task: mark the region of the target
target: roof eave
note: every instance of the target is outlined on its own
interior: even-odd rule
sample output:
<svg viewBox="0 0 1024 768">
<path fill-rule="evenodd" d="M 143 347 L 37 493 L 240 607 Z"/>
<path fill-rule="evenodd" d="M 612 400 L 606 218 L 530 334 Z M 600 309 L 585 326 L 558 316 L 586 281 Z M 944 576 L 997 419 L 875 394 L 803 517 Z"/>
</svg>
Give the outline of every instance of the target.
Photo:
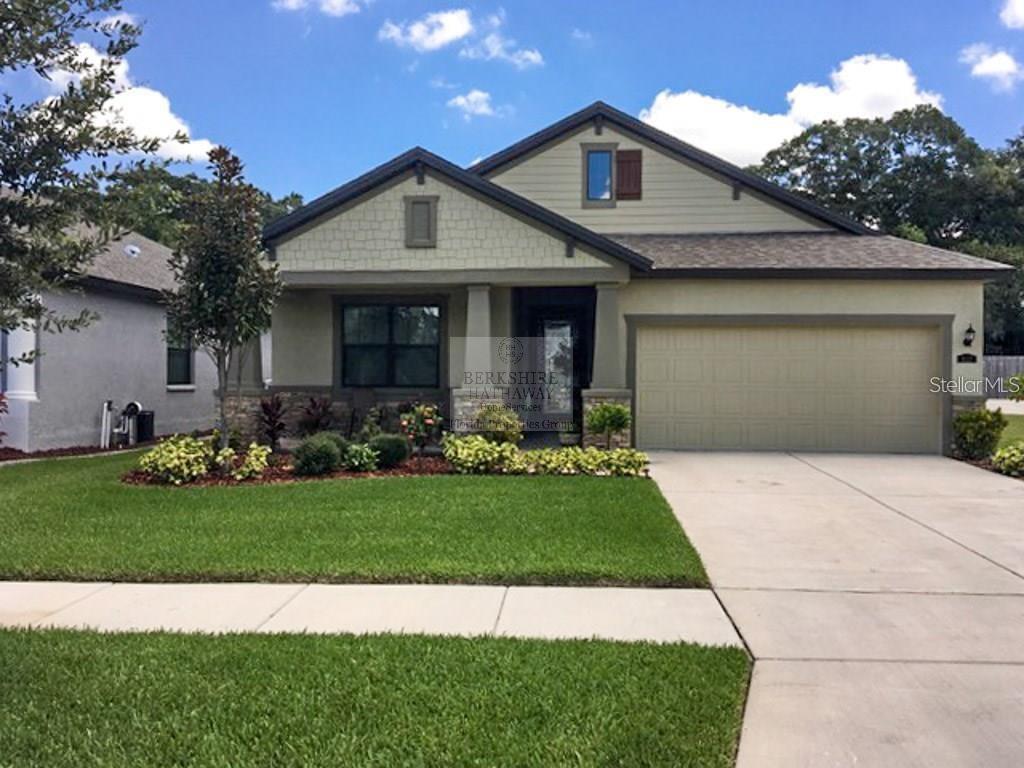
<svg viewBox="0 0 1024 768">
<path fill-rule="evenodd" d="M 720 268 L 716 267 L 656 268 L 636 276 L 657 279 L 800 279 L 923 280 L 970 280 L 988 282 L 1007 279 L 1012 273 L 1012 268 L 996 269 L 969 268 L 965 269 L 949 268 L 830 268 L 736 267 Z"/>
</svg>

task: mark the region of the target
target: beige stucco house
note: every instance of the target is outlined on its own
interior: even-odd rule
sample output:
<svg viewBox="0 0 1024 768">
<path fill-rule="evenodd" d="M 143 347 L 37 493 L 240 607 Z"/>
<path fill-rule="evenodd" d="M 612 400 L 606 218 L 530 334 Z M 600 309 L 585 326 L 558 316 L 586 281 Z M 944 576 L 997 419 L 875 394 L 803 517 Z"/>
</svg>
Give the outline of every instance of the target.
<svg viewBox="0 0 1024 768">
<path fill-rule="evenodd" d="M 626 402 L 633 411 L 632 441 L 641 448 L 845 450 L 938 453 L 946 451 L 956 394 L 941 391 L 940 380 L 982 377 L 983 284 L 1005 272 L 1005 266 L 875 233 L 598 102 L 464 170 L 418 147 L 351 181 L 269 226 L 264 238 L 286 286 L 260 359 L 265 383 L 293 399 L 329 395 L 343 412 L 357 402 L 437 401 L 454 418 L 477 407 L 480 395 L 467 385 L 466 372 L 512 365 L 497 349 L 507 336 L 572 337 L 574 421 L 596 400 Z"/>
</svg>

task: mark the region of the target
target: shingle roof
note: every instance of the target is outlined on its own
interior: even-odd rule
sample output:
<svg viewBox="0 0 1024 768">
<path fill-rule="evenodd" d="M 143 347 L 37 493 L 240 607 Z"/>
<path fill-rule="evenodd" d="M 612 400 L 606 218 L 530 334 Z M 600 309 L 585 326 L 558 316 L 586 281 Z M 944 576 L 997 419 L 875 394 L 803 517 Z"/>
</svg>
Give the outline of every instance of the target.
<svg viewBox="0 0 1024 768">
<path fill-rule="evenodd" d="M 176 286 L 168 264 L 172 249 L 131 231 L 121 238 L 111 241 L 95 259 L 86 272 L 87 277 L 136 288 L 148 289 L 152 291 L 171 290 Z M 126 250 L 130 245 L 138 249 L 137 255 L 131 256 Z"/>
<path fill-rule="evenodd" d="M 825 232 L 820 233 L 695 234 L 607 234 L 608 238 L 652 260 L 652 276 L 669 273 L 699 276 L 764 276 L 881 277 L 889 276 L 954 277 L 988 279 L 1008 273 L 1012 268 L 1006 265 L 890 236 L 864 236 Z"/>
</svg>

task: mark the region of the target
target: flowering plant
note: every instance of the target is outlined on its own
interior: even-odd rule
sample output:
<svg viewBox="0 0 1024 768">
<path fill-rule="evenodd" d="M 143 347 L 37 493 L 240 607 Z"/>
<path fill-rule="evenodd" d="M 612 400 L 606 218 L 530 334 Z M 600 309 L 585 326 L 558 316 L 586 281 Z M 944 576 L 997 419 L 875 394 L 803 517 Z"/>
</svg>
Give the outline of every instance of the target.
<svg viewBox="0 0 1024 768">
<path fill-rule="evenodd" d="M 440 432 L 443 421 L 438 406 L 431 404 L 415 404 L 410 411 L 402 413 L 400 417 L 400 428 L 410 442 L 416 447 L 418 453 L 422 453 L 422 448 L 436 439 Z"/>
</svg>

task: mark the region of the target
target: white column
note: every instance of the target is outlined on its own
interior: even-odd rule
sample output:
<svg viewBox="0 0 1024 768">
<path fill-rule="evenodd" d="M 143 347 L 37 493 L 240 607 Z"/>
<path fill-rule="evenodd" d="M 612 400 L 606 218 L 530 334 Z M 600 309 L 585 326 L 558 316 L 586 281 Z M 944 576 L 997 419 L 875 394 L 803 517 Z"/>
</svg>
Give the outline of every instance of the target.
<svg viewBox="0 0 1024 768">
<path fill-rule="evenodd" d="M 261 376 L 262 382 L 265 388 L 269 388 L 272 383 L 273 370 L 272 361 L 272 328 L 261 334 L 259 342 L 260 356 Z"/>
<path fill-rule="evenodd" d="M 23 362 L 17 365 L 7 363 L 6 369 L 7 389 L 6 395 L 9 400 L 37 401 L 36 369 L 34 364 Z M 7 351 L 7 360 L 16 359 L 33 352 L 37 349 L 37 332 L 34 327 L 28 330 L 19 328 L 8 332 Z"/>
<path fill-rule="evenodd" d="M 598 284 L 596 287 L 595 332 L 593 372 L 590 389 L 622 389 L 626 387 L 625 372 L 625 342 L 623 324 L 620 317 L 617 284 Z"/>
<path fill-rule="evenodd" d="M 485 373 L 491 370 L 492 364 L 491 315 L 490 285 L 469 285 L 467 291 L 465 370 L 467 374 Z"/>
</svg>

